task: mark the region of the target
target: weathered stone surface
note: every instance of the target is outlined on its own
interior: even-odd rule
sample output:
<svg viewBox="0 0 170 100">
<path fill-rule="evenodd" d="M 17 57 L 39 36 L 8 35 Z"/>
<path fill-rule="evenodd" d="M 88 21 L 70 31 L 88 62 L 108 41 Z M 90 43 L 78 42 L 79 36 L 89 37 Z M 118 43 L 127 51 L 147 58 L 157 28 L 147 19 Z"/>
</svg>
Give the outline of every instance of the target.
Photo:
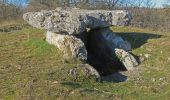
<svg viewBox="0 0 170 100">
<path fill-rule="evenodd" d="M 57 34 L 53 32 L 48 31 L 46 34 L 46 41 L 49 43 L 54 45 L 62 51 L 63 51 L 64 55 L 64 58 L 68 59 L 71 58 L 77 59 L 77 58 L 83 61 L 86 61 L 87 59 L 87 53 L 86 48 L 83 42 L 79 39 L 73 36 L 58 34 Z"/>
<path fill-rule="evenodd" d="M 42 10 L 41 12 L 29 12 L 23 15 L 24 20 L 25 20 L 31 25 L 34 27 L 42 29 L 46 29 L 46 30 L 59 33 L 72 34 L 79 34 L 85 31 L 87 27 L 88 28 L 92 29 L 96 28 L 99 28 L 108 27 L 113 25 L 122 26 L 128 25 L 131 19 L 131 15 L 126 11 L 122 10 L 114 10 L 110 11 L 102 10 L 88 10 L 74 9 L 70 8 L 66 9 L 57 8 L 56 10 L 46 11 Z"/>
<path fill-rule="evenodd" d="M 92 78 L 93 77 L 96 81 L 100 81 L 101 80 L 100 73 L 99 75 L 98 71 L 88 64 L 81 64 L 79 65 L 77 66 L 79 67 L 76 67 L 70 70 L 69 73 L 70 75 L 74 77 L 81 76 L 88 78 Z"/>
<path fill-rule="evenodd" d="M 117 49 L 116 47 L 115 51 L 116 55 L 120 60 L 126 68 L 128 70 L 133 70 L 135 66 L 136 67 L 138 64 L 138 63 L 134 57 L 129 53 L 122 49 Z"/>
</svg>

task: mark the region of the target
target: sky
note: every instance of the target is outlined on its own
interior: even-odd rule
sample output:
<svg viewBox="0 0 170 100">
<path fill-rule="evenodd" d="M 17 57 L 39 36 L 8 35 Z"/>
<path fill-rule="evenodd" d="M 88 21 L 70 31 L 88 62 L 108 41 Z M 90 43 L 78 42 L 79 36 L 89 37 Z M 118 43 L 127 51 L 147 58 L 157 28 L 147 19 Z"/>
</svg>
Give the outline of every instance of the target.
<svg viewBox="0 0 170 100">
<path fill-rule="evenodd" d="M 162 7 L 162 3 L 163 4 L 168 0 L 153 0 L 156 5 L 154 6 L 158 7 Z M 25 2 L 29 0 L 22 0 L 22 4 L 25 5 L 26 5 L 27 2 Z M 17 0 L 8 0 L 11 2 L 15 2 L 19 0 Z M 169 0 L 169 1 L 170 1 L 170 0 Z"/>
<path fill-rule="evenodd" d="M 18 3 L 22 3 L 17 5 L 26 5 L 29 0 L 12 0 L 8 0 L 8 2 L 16 4 L 18 2 L 16 1 L 21 1 Z"/>
<path fill-rule="evenodd" d="M 156 7 L 162 7 L 162 4 L 164 4 L 165 2 L 168 1 L 168 0 L 154 0 L 155 3 L 156 3 Z M 170 0 L 169 0 L 170 1 Z"/>
</svg>

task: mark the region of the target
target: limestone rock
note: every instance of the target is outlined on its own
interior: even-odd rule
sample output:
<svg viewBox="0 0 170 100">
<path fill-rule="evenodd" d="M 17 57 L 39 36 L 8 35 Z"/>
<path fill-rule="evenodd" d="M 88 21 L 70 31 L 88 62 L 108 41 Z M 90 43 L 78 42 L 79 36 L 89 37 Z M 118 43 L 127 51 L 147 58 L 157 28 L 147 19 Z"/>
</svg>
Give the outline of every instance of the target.
<svg viewBox="0 0 170 100">
<path fill-rule="evenodd" d="M 88 10 L 74 9 L 70 8 L 66 9 L 56 8 L 58 9 L 47 11 L 45 11 L 43 10 L 39 12 L 29 12 L 23 15 L 23 19 L 27 21 L 28 23 L 34 27 L 42 29 L 46 29 L 46 30 L 59 33 L 72 34 L 79 34 L 85 31 L 87 27 L 88 28 L 93 29 L 97 28 L 101 28 L 108 27 L 114 25 L 119 26 L 123 26 L 128 25 L 130 21 L 132 18 L 129 12 L 122 10 L 113 10 L 109 11 L 105 10 Z"/>
<path fill-rule="evenodd" d="M 84 77 L 89 78 L 93 77 L 96 81 L 100 81 L 101 79 L 100 75 L 99 75 L 98 71 L 88 64 L 82 64 L 78 65 L 78 67 L 76 67 L 70 70 L 69 73 L 70 75 L 74 77 L 81 76 L 82 75 Z"/>
<path fill-rule="evenodd" d="M 85 73 L 86 77 L 95 76 L 97 80 L 100 80 L 100 76 L 98 72 L 98 71 L 88 64 L 84 64 L 83 63 L 82 68 L 84 71 L 84 75 Z"/>
<path fill-rule="evenodd" d="M 46 35 L 46 41 L 49 43 L 54 45 L 62 51 L 63 51 L 64 55 L 64 58 L 69 59 L 69 58 L 73 58 L 75 59 L 77 58 L 81 60 L 82 61 L 86 61 L 87 59 L 87 51 L 85 46 L 83 42 L 79 39 L 73 36 L 58 34 L 48 31 Z"/>
<path fill-rule="evenodd" d="M 136 67 L 138 64 L 138 63 L 134 57 L 129 53 L 122 49 L 117 49 L 116 47 L 115 51 L 116 55 L 121 61 L 128 71 L 129 70 L 133 70 L 135 66 Z"/>
</svg>

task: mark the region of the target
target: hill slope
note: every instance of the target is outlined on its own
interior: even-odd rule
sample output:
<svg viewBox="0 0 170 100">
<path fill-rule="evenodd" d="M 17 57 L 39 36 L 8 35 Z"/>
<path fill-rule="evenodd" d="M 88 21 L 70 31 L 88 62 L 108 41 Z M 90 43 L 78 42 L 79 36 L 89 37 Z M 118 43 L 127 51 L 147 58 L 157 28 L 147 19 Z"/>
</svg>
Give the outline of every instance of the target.
<svg viewBox="0 0 170 100">
<path fill-rule="evenodd" d="M 125 39 L 131 42 L 133 49 L 133 53 L 137 55 L 152 55 L 146 60 L 135 70 L 131 72 L 123 72 L 117 73 L 118 76 L 124 79 L 124 82 L 117 82 L 120 80 L 114 80 L 113 76 L 104 77 L 103 79 L 104 81 L 100 83 L 90 81 L 71 79 L 64 74 L 63 68 L 75 66 L 81 62 L 77 61 L 64 61 L 62 58 L 62 53 L 58 50 L 54 46 L 50 45 L 44 41 L 44 32 L 40 30 L 35 29 L 28 27 L 21 30 L 10 32 L 1 32 L 0 35 L 0 99 L 8 100 L 12 100 L 14 99 L 18 100 L 33 99 L 41 100 L 68 99 L 68 100 L 72 99 L 76 100 L 77 99 L 97 99 L 101 100 L 106 99 L 118 99 L 137 100 L 141 99 L 150 100 L 160 100 L 158 99 L 169 100 L 170 98 L 170 52 L 170 34 L 151 31 L 142 29 L 127 27 L 113 27 L 112 29 L 120 35 Z"/>
</svg>

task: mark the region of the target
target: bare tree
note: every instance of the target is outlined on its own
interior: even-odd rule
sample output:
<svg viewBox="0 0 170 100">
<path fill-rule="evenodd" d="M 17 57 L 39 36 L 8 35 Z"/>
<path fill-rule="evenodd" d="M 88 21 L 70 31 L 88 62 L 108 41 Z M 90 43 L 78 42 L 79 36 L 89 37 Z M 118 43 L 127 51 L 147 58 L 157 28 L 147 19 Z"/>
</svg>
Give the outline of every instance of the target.
<svg viewBox="0 0 170 100">
<path fill-rule="evenodd" d="M 109 8 L 110 9 L 111 9 L 116 6 L 116 4 L 121 0 L 107 0 L 106 2 Z"/>
<path fill-rule="evenodd" d="M 1 17 L 0 15 L 0 20 L 4 20 L 15 19 L 21 16 L 22 12 L 22 1 L 20 0 L 16 0 L 15 2 L 13 1 L 14 2 L 9 2 L 9 0 L 1 0 L 0 3 L 0 13 Z"/>
<path fill-rule="evenodd" d="M 156 4 L 152 1 L 154 0 L 144 0 L 144 6 L 147 8 L 151 8 L 155 7 Z"/>
</svg>

